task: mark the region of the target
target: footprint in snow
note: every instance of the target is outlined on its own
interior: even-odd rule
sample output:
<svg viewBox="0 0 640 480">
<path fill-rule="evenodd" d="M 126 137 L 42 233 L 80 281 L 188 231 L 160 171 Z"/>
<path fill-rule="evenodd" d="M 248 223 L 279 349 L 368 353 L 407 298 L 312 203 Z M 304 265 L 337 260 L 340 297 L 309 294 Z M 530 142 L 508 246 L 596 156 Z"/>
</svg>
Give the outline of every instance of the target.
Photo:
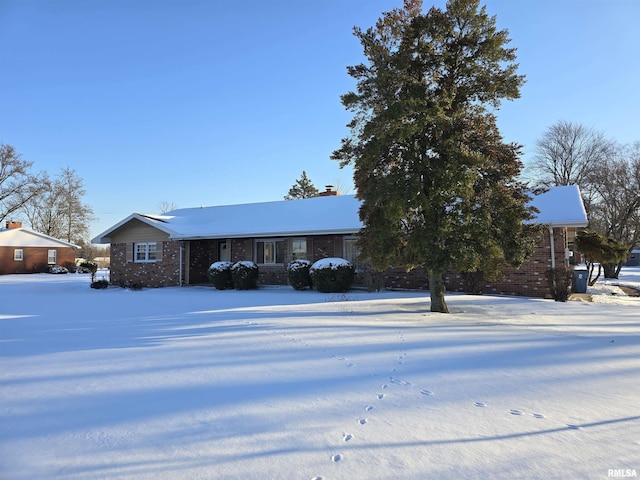
<svg viewBox="0 0 640 480">
<path fill-rule="evenodd" d="M 483 402 L 474 402 L 474 405 L 477 407 L 486 407 L 487 405 Z"/>
<path fill-rule="evenodd" d="M 367 412 L 373 410 L 374 408 L 374 406 L 370 405 L 368 405 L 365 409 Z"/>
<path fill-rule="evenodd" d="M 351 434 L 344 434 L 343 437 L 343 441 L 346 442 L 351 441 L 349 440 L 353 439 L 353 435 Z"/>
<path fill-rule="evenodd" d="M 331 460 L 336 463 L 342 460 L 342 455 L 340 454 L 336 454 L 331 457 Z"/>
<path fill-rule="evenodd" d="M 521 416 L 519 415 L 524 415 L 524 412 L 520 410 L 515 409 L 511 409 L 510 412 L 512 415 Z"/>
<path fill-rule="evenodd" d="M 378 395 L 377 393 L 377 399 L 380 400 L 384 398 L 384 394 L 379 393 Z"/>
<path fill-rule="evenodd" d="M 313 477 L 309 480 L 325 480 L 323 476 L 315 476 L 317 477 Z"/>
<path fill-rule="evenodd" d="M 390 382 L 396 384 L 407 386 L 413 385 L 411 383 L 403 380 L 398 379 L 392 376 L 390 378 Z"/>
<path fill-rule="evenodd" d="M 424 389 L 422 391 L 421 389 L 421 394 L 427 396 L 432 396 L 434 395 L 432 391 Z"/>
<path fill-rule="evenodd" d="M 360 418 L 358 421 L 358 422 L 360 425 L 364 425 L 366 424 L 368 420 L 365 418 Z"/>
<path fill-rule="evenodd" d="M 579 430 L 583 428 L 579 425 L 571 424 L 567 424 L 567 427 L 570 429 L 575 430 Z"/>
<path fill-rule="evenodd" d="M 381 388 L 384 389 L 388 388 L 388 385 L 387 384 L 383 384 Z"/>
<path fill-rule="evenodd" d="M 534 412 L 533 417 L 534 417 L 538 419 L 542 419 L 546 418 L 543 414 L 535 413 Z"/>
</svg>

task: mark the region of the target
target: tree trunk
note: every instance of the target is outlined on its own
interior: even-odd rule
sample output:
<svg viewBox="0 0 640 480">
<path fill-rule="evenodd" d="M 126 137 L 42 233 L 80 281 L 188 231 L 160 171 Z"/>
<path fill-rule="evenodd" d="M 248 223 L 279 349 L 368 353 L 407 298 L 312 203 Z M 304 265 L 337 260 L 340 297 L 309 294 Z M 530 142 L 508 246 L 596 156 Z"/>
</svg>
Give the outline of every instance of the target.
<svg viewBox="0 0 640 480">
<path fill-rule="evenodd" d="M 604 263 L 603 266 L 604 274 L 604 278 L 607 279 L 618 279 L 620 269 L 618 268 L 619 264 L 613 263 Z"/>
<path fill-rule="evenodd" d="M 428 273 L 430 297 L 431 301 L 430 312 L 449 313 L 444 296 L 445 292 L 445 287 L 443 273 L 429 270 Z"/>
</svg>

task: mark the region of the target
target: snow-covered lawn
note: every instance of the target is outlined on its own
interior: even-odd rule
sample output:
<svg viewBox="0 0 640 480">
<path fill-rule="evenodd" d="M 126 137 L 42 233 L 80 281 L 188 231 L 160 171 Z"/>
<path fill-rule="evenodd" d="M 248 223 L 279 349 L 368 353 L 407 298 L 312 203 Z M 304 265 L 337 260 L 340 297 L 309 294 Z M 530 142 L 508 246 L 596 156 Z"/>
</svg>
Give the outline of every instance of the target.
<svg viewBox="0 0 640 480">
<path fill-rule="evenodd" d="M 640 298 L 624 297 L 604 282 L 592 290 L 597 301 L 558 303 L 548 300 L 491 296 L 448 295 L 450 315 L 429 313 L 428 293 L 402 292 L 327 294 L 283 288 L 263 288 L 256 291 L 218 291 L 205 287 L 138 290 L 90 290 L 88 275 L 0 276 L 0 479 L 380 479 L 607 478 L 612 475 L 640 475 Z M 640 269 L 623 269 L 620 283 L 640 287 Z"/>
</svg>

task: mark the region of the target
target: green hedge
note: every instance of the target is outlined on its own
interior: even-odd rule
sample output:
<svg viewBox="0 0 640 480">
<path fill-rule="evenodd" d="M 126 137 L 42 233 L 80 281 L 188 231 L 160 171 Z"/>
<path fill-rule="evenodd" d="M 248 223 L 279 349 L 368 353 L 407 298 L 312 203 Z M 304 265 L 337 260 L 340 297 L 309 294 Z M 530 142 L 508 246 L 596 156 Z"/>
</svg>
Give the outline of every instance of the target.
<svg viewBox="0 0 640 480">
<path fill-rule="evenodd" d="M 234 288 L 240 290 L 256 289 L 259 272 L 258 267 L 254 262 L 248 261 L 242 261 L 234 264 L 231 268 L 231 275 Z"/>
<path fill-rule="evenodd" d="M 297 259 L 288 264 L 287 271 L 289 284 L 296 290 L 302 290 L 313 287 L 310 274 L 311 263 L 309 260 Z"/>
<path fill-rule="evenodd" d="M 233 288 L 233 282 L 231 274 L 231 268 L 233 264 L 229 262 L 222 261 L 213 263 L 208 269 L 207 274 L 209 280 L 217 290 L 222 290 L 229 288 Z"/>
<path fill-rule="evenodd" d="M 311 267 L 310 274 L 313 284 L 318 291 L 325 293 L 343 293 L 350 289 L 355 277 L 355 269 L 353 265 L 345 259 L 339 258 L 325 258 L 314 263 Z"/>
</svg>

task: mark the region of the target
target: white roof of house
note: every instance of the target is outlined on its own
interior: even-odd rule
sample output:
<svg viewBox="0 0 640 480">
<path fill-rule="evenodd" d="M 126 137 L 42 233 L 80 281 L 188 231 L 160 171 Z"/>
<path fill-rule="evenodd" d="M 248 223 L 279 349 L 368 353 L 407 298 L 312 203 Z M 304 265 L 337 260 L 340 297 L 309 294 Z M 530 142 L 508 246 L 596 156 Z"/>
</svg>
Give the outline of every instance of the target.
<svg viewBox="0 0 640 480">
<path fill-rule="evenodd" d="M 586 227 L 588 223 L 587 215 L 578 186 L 574 185 L 564 186 L 553 187 L 546 192 L 533 197 L 531 205 L 537 208 L 539 212 L 531 222 L 556 227 Z"/>
<path fill-rule="evenodd" d="M 66 247 L 79 248 L 78 246 L 68 242 L 54 238 L 50 236 L 23 227 L 21 228 L 0 229 L 0 246 L 5 247 L 23 248 L 32 247 L 40 247 L 55 248 Z"/>
<path fill-rule="evenodd" d="M 352 195 L 344 195 L 259 203 L 194 208 L 178 209 L 162 215 L 151 215 L 133 214 L 93 239 L 95 243 L 106 243 L 113 232 L 134 218 L 155 227 L 169 235 L 171 239 L 241 238 L 248 237 L 273 237 L 301 235 L 338 234 L 348 234 L 356 232 L 362 228 L 362 223 L 359 218 L 360 201 Z"/>
<path fill-rule="evenodd" d="M 95 243 L 108 243 L 112 233 L 134 219 L 138 220 L 168 234 L 171 239 L 245 238 L 250 237 L 273 237 L 330 234 L 351 234 L 359 231 L 363 225 L 359 217 L 359 208 L 361 203 L 354 195 L 346 195 L 293 200 L 234 205 L 179 209 L 160 215 L 139 214 L 135 213 L 124 219 L 92 240 Z M 534 198 L 531 204 L 541 211 L 533 222 L 547 224 L 554 226 L 573 226 L 578 227 L 587 225 L 586 213 L 577 187 L 556 187 Z"/>
</svg>

